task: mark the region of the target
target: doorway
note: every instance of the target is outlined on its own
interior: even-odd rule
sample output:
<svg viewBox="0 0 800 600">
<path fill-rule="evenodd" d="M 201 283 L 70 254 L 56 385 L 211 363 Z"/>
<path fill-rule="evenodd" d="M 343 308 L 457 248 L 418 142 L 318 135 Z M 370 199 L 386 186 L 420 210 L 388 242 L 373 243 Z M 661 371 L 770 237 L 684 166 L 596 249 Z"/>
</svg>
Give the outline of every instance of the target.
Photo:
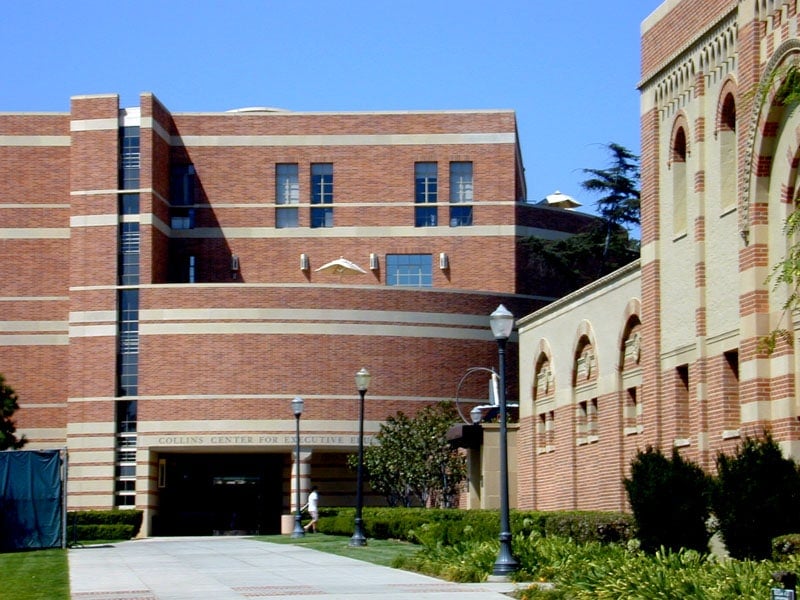
<svg viewBox="0 0 800 600">
<path fill-rule="evenodd" d="M 280 533 L 280 518 L 283 507 L 283 483 L 284 455 L 278 454 L 175 454 L 159 455 L 159 511 L 153 522 L 153 535 L 244 535 Z"/>
</svg>

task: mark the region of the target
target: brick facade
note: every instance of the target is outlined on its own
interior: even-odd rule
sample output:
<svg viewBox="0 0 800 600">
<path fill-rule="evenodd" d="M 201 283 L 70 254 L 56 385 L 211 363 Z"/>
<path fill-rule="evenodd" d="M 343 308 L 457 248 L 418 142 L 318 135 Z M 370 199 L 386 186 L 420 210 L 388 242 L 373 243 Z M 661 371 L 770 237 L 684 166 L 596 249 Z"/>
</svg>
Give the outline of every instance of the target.
<svg viewBox="0 0 800 600">
<path fill-rule="evenodd" d="M 522 241 L 532 235 L 568 235 L 584 226 L 590 217 L 527 202 L 513 111 L 323 113 L 247 110 L 224 113 L 172 113 L 151 94 L 142 94 L 139 107 L 120 108 L 117 95 L 75 96 L 68 114 L 0 114 L 0 273 L 4 281 L 0 370 L 20 397 L 17 428 L 30 439 L 29 448 L 68 447 L 70 464 L 68 499 L 69 509 L 135 506 L 146 510 L 145 533 L 205 531 L 224 515 L 205 498 L 252 492 L 268 499 L 248 517 L 251 529 L 274 532 L 280 515 L 293 507 L 292 455 L 295 423 L 289 401 L 303 396 L 301 485 L 304 495 L 313 481 L 328 505 L 353 503 L 354 482 L 344 458 L 356 448 L 359 413 L 353 374 L 364 365 L 373 374 L 365 407 L 365 431 L 372 437 L 385 417 L 453 398 L 456 384 L 468 367 L 497 365 L 496 345 L 488 328 L 488 315 L 501 303 L 520 316 L 550 301 L 546 290 L 533 290 L 516 272 L 527 259 Z M 438 165 L 438 227 L 415 227 L 415 165 L 419 161 Z M 333 226 L 311 228 L 311 168 L 319 162 L 333 165 Z M 388 286 L 388 255 L 422 255 L 431 257 L 430 287 Z M 471 206 L 472 223 L 455 227 L 450 221 L 450 163 L 471 163 Z M 282 227 L 277 223 L 276 164 L 297 164 L 297 227 Z M 367 272 L 354 274 L 318 272 L 318 267 L 344 256 Z M 170 182 L 191 164 L 192 198 L 179 200 Z M 467 407 L 486 400 L 485 383 L 474 379 L 460 390 Z M 509 370 L 509 395 L 517 396 L 516 370 Z M 517 364 L 517 346 L 508 348 L 509 364 Z M 215 482 L 192 488 L 200 475 Z M 213 529 L 239 529 L 231 522 Z"/>
</svg>

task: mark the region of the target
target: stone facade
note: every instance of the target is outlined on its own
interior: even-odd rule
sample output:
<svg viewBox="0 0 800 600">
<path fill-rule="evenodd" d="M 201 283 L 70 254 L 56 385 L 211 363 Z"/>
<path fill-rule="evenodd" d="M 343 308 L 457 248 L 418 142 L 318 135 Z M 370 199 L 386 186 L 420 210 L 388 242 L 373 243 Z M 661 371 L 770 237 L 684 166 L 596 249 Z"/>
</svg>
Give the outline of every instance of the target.
<svg viewBox="0 0 800 600">
<path fill-rule="evenodd" d="M 794 334 L 796 317 L 782 311 L 788 290 L 773 288 L 767 277 L 789 247 L 782 226 L 798 201 L 797 166 L 800 161 L 800 111 L 777 100 L 775 94 L 788 69 L 800 59 L 798 2 L 770 0 L 667 0 L 643 22 L 641 91 L 642 249 L 638 278 L 621 296 L 617 278 L 591 288 L 580 302 L 567 299 L 521 320 L 520 503 L 520 507 L 625 509 L 621 481 L 636 451 L 652 444 L 668 452 L 674 447 L 705 468 L 713 469 L 716 453 L 733 451 L 742 438 L 769 429 L 790 457 L 800 458 L 800 408 L 797 391 L 798 357 L 793 342 L 782 340 L 771 355 L 759 344 L 774 328 L 784 327 Z M 583 408 L 588 383 L 580 384 L 582 346 L 607 348 L 597 355 L 597 389 L 588 395 L 597 401 L 593 439 L 587 431 L 591 410 Z M 537 370 L 543 364 L 556 373 L 553 396 L 541 395 Z M 639 363 L 629 382 L 628 352 L 634 333 Z M 609 328 L 607 341 L 596 333 L 600 327 Z"/>
</svg>

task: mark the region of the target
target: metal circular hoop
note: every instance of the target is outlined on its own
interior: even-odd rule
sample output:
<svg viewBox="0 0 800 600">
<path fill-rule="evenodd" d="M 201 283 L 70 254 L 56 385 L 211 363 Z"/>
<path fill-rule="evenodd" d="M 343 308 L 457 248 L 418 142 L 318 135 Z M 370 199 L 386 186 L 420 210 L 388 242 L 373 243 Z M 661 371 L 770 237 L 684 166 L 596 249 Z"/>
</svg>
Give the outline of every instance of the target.
<svg viewBox="0 0 800 600">
<path fill-rule="evenodd" d="M 470 367 L 461 378 L 457 386 L 455 400 L 456 407 L 459 415 L 464 422 L 468 424 L 472 424 L 472 421 L 465 418 L 461 410 L 459 402 L 460 391 L 462 386 L 468 377 L 474 373 L 483 371 L 489 373 L 493 376 L 498 376 L 497 372 L 493 368 L 481 367 Z"/>
</svg>

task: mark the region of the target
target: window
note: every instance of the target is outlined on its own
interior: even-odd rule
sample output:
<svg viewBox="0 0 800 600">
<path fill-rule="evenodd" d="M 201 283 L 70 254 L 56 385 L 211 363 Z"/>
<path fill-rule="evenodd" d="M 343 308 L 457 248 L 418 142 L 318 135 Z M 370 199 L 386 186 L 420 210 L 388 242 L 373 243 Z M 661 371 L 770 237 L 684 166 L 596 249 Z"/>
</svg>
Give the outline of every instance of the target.
<svg viewBox="0 0 800 600">
<path fill-rule="evenodd" d="M 472 206 L 454 206 L 450 205 L 450 227 L 468 226 L 472 226 Z"/>
<path fill-rule="evenodd" d="M 138 330 L 139 292 L 135 289 L 126 289 L 119 292 L 119 313 L 118 334 L 119 338 L 118 342 L 119 396 L 125 396 L 138 395 L 138 359 L 139 339 Z"/>
<path fill-rule="evenodd" d="M 420 162 L 415 164 L 415 203 L 420 204 L 430 204 L 435 206 L 419 206 L 415 207 L 415 227 L 421 227 L 436 226 L 438 218 L 437 209 L 435 205 L 438 197 L 438 167 L 436 162 Z"/>
<path fill-rule="evenodd" d="M 299 204 L 299 189 L 298 168 L 298 164 L 276 164 L 276 204 L 279 205 L 276 209 L 276 227 L 281 228 L 298 227 L 298 210 L 297 206 L 286 206 Z"/>
<path fill-rule="evenodd" d="M 473 166 L 471 162 L 452 162 L 450 165 L 450 203 L 463 203 L 472 202 L 473 198 Z"/>
<path fill-rule="evenodd" d="M 311 204 L 333 204 L 333 165 L 330 163 L 318 163 L 311 165 Z M 329 206 L 323 207 L 311 207 L 311 228 L 326 227 L 333 227 L 333 208 Z"/>
<path fill-rule="evenodd" d="M 688 365 L 684 364 L 675 368 L 674 389 L 674 417 L 676 425 L 677 433 L 675 441 L 675 446 L 682 446 L 690 444 L 688 439 L 684 439 L 684 435 L 688 433 L 689 429 L 689 412 L 690 390 L 689 369 Z"/>
<path fill-rule="evenodd" d="M 394 255 L 390 254 L 386 256 L 386 284 L 393 286 L 420 287 L 432 287 L 432 255 L 428 254 L 418 255 Z"/>
<path fill-rule="evenodd" d="M 673 143 L 672 156 L 673 210 L 673 232 L 676 237 L 687 233 L 687 225 L 688 180 L 686 163 L 687 157 L 687 141 L 684 129 L 680 128 L 677 132 Z"/>
<path fill-rule="evenodd" d="M 131 223 L 125 222 L 120 225 L 120 238 L 119 277 L 121 285 L 134 285 L 139 283 L 140 273 L 139 267 L 140 249 L 140 228 L 139 223 Z"/>
<path fill-rule="evenodd" d="M 473 201 L 473 166 L 472 162 L 450 162 L 450 227 L 467 226 L 472 225 L 472 205 L 467 205 Z"/>
<path fill-rule="evenodd" d="M 623 410 L 624 430 L 625 435 L 634 435 L 643 432 L 642 419 L 642 407 L 639 401 L 637 387 L 633 386 L 626 390 L 625 398 L 625 402 Z"/>
<path fill-rule="evenodd" d="M 195 169 L 193 165 L 176 165 L 171 168 L 170 179 L 170 203 L 174 206 L 183 206 L 195 204 Z"/>
<path fill-rule="evenodd" d="M 138 214 L 140 210 L 140 197 L 138 193 L 132 194 L 120 194 L 119 199 L 119 210 L 121 214 Z"/>
<path fill-rule="evenodd" d="M 120 128 L 120 172 L 119 176 L 121 189 L 135 189 L 139 187 L 140 179 L 140 130 L 138 126 L 127 126 Z"/>
<path fill-rule="evenodd" d="M 311 165 L 311 204 L 329 204 L 333 203 L 333 165 L 330 163 L 319 163 Z"/>
</svg>

